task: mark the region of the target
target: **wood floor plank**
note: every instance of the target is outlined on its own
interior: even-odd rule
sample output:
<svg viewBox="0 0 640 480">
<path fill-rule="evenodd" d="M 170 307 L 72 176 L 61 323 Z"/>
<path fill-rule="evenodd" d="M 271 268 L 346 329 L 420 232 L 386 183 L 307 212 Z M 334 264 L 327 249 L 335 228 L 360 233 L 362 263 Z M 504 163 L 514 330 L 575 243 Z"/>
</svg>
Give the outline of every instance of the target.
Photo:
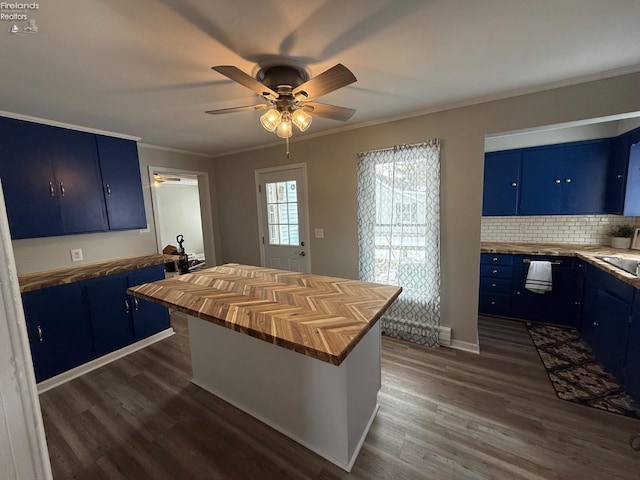
<svg viewBox="0 0 640 480">
<path fill-rule="evenodd" d="M 640 478 L 640 455 L 627 445 L 631 434 L 640 431 L 640 421 L 558 400 L 523 324 L 489 317 L 479 318 L 480 355 L 445 348 L 430 349 L 387 338 L 382 339 L 382 386 L 378 399 L 381 407 L 350 475 L 229 404 L 190 383 L 191 371 L 187 325 L 184 316 L 171 316 L 176 335 L 40 395 L 54 479 L 131 479 L 139 480 L 200 479 L 417 480 L 424 479 L 631 480 Z"/>
</svg>

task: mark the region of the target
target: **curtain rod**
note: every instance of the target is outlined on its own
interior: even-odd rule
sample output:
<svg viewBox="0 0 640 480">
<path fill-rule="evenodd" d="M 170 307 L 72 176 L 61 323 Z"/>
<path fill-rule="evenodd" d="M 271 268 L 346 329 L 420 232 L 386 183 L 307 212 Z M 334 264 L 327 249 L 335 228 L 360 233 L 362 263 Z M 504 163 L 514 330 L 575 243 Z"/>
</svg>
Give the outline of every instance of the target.
<svg viewBox="0 0 640 480">
<path fill-rule="evenodd" d="M 364 152 L 358 152 L 357 155 L 360 156 L 364 154 L 373 153 L 383 152 L 388 151 L 394 151 L 404 147 L 423 146 L 437 146 L 440 142 L 439 138 L 435 138 L 427 141 L 411 144 L 400 144 L 385 148 L 366 151 Z"/>
</svg>

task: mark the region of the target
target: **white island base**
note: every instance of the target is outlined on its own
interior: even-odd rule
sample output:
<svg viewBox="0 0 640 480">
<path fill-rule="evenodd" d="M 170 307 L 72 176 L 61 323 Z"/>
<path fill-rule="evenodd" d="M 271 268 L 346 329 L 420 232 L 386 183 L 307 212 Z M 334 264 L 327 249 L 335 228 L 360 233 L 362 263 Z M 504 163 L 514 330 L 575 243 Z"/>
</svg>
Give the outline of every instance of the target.
<svg viewBox="0 0 640 480">
<path fill-rule="evenodd" d="M 379 321 L 371 328 L 339 367 L 194 317 L 189 315 L 189 329 L 193 374 L 193 383 L 228 402 L 306 447 L 348 472 L 352 467 L 378 410 L 377 395 L 381 385 L 380 342 Z"/>
</svg>

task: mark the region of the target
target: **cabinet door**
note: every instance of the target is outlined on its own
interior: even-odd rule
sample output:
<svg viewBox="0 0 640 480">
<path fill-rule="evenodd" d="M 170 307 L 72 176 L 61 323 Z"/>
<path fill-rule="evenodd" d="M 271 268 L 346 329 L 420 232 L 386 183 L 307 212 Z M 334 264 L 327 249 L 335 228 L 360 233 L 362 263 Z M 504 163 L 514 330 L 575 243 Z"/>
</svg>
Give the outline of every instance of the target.
<svg viewBox="0 0 640 480">
<path fill-rule="evenodd" d="M 540 215 L 561 212 L 563 204 L 562 185 L 562 174 L 560 167 L 562 160 L 562 152 L 558 149 L 539 149 L 523 152 L 522 165 L 522 172 L 520 210 L 520 215 Z"/>
<path fill-rule="evenodd" d="M 135 340 L 137 341 L 157 333 L 170 327 L 170 323 L 168 309 L 162 305 L 132 297 L 132 302 Z M 130 287 L 159 280 L 164 279 L 164 268 L 161 264 L 157 266 L 150 267 L 136 271 L 128 276 L 128 283 Z"/>
<path fill-rule="evenodd" d="M 56 186 L 50 150 L 49 138 L 53 128 L 39 124 L 0 117 L 0 138 L 4 139 L 0 144 L 0 177 L 2 181 L 11 235 L 13 239 L 20 239 L 62 234 L 62 224 L 60 216 Z"/>
<path fill-rule="evenodd" d="M 95 358 L 92 332 L 89 317 L 89 310 L 84 283 L 73 283 L 24 293 L 23 300 L 29 341 L 34 365 L 36 380 L 39 382 L 89 361 Z"/>
<path fill-rule="evenodd" d="M 606 197 L 607 173 L 610 145 L 608 140 L 594 141 L 563 147 L 562 180 L 563 205 L 561 213 L 576 215 L 581 214 L 601 214 L 606 213 L 605 202 Z"/>
<path fill-rule="evenodd" d="M 106 213 L 101 188 L 100 174 L 94 136 L 87 133 L 65 129 L 55 128 L 52 135 L 52 156 L 64 231 L 67 234 L 102 231 L 107 230 Z"/>
<path fill-rule="evenodd" d="M 126 290 L 128 286 L 126 275 L 112 275 L 110 276 L 87 281 L 87 292 L 90 308 L 94 342 L 97 356 L 101 356 L 121 348 L 134 342 L 133 323 L 131 313 L 131 302 Z"/>
<path fill-rule="evenodd" d="M 524 215 L 564 214 L 569 215 L 606 213 L 605 203 L 606 181 L 609 151 L 609 140 L 603 140 L 535 148 L 523 151 L 520 213 Z"/>
<path fill-rule="evenodd" d="M 624 386 L 628 393 L 638 402 L 640 402 L 640 310 L 636 310 L 633 315 L 629 330 L 624 376 Z M 637 291 L 635 296 L 638 296 Z"/>
<path fill-rule="evenodd" d="M 640 143 L 633 143 L 629 149 L 629 156 L 626 187 L 624 207 L 624 216 L 640 216 Z"/>
<path fill-rule="evenodd" d="M 629 143 L 627 135 L 622 135 L 613 139 L 612 138 L 610 154 L 607 185 L 606 202 L 607 213 L 616 214 L 622 214 L 624 209 L 624 203 L 629 151 Z"/>
<path fill-rule="evenodd" d="M 100 160 L 104 193 L 108 213 L 109 229 L 116 230 L 146 228 L 146 219 L 144 206 L 137 148 L 136 142 L 130 140 L 108 137 L 97 135 L 96 138 Z"/>
<path fill-rule="evenodd" d="M 518 210 L 519 190 L 521 162 L 522 155 L 520 151 L 510 152 L 493 152 L 485 154 L 483 197 L 483 208 L 482 215 L 486 216 L 497 215 L 516 215 Z"/>
<path fill-rule="evenodd" d="M 591 278 L 586 277 L 585 282 L 585 292 L 583 316 L 581 334 L 591 347 L 595 356 L 605 367 L 611 373 L 619 380 L 623 381 L 623 369 L 625 361 L 628 331 L 631 312 L 631 305 L 617 297 L 610 292 L 603 289 Z"/>
</svg>

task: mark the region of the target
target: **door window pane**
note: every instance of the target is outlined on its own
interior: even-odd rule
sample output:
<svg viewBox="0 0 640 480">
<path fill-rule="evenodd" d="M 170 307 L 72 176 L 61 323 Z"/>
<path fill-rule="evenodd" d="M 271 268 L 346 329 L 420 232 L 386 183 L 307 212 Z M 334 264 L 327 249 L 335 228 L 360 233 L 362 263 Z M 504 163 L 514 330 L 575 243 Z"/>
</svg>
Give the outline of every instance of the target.
<svg viewBox="0 0 640 480">
<path fill-rule="evenodd" d="M 290 181 L 269 183 L 266 184 L 267 212 L 267 218 L 269 229 L 269 245 L 299 245 L 298 203 L 297 200 L 297 184 L 295 180 Z"/>
</svg>

